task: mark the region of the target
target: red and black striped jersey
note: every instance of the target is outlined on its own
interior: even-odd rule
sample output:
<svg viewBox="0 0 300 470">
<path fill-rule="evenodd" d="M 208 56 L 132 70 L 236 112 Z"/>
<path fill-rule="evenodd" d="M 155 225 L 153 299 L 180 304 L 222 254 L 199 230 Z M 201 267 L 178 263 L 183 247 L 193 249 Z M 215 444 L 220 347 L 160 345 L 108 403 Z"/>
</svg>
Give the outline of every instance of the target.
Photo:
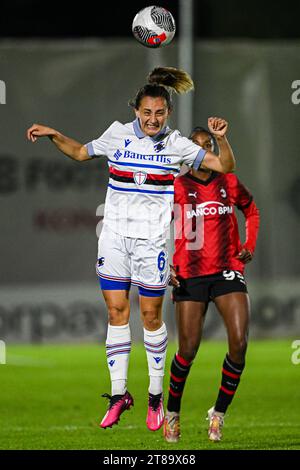
<svg viewBox="0 0 300 470">
<path fill-rule="evenodd" d="M 173 261 L 174 267 L 179 277 L 186 278 L 210 275 L 228 269 L 244 272 L 244 264 L 237 257 L 243 246 L 254 253 L 259 225 L 259 212 L 248 189 L 240 182 L 235 174 L 220 174 L 213 172 L 207 181 L 201 181 L 189 172 L 176 178 L 174 188 L 175 192 L 174 205 L 175 239 L 175 251 Z M 239 235 L 237 219 L 234 210 L 234 206 L 243 211 L 246 221 L 246 242 L 242 245 Z"/>
</svg>

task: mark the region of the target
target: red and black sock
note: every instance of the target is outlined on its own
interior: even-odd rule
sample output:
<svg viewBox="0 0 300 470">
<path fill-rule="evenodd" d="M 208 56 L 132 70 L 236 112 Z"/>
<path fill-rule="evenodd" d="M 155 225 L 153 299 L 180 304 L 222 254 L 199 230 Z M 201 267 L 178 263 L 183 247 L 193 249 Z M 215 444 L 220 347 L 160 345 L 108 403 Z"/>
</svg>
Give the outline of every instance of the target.
<svg viewBox="0 0 300 470">
<path fill-rule="evenodd" d="M 177 353 L 174 357 L 171 365 L 169 394 L 167 407 L 168 411 L 180 412 L 181 401 L 186 379 L 189 373 L 192 362 L 188 362 Z"/>
<path fill-rule="evenodd" d="M 232 361 L 227 354 L 224 361 L 223 365 L 222 374 L 222 380 L 221 385 L 215 406 L 215 411 L 222 413 L 225 413 L 228 407 L 232 401 L 238 386 L 242 372 L 246 364 L 237 364 Z"/>
</svg>

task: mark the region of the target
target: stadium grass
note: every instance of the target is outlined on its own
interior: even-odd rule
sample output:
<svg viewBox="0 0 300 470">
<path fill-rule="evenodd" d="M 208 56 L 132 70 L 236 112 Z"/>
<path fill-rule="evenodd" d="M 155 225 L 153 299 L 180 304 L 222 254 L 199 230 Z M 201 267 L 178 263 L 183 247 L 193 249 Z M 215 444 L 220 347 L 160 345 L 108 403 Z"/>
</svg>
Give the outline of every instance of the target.
<svg viewBox="0 0 300 470">
<path fill-rule="evenodd" d="M 59 449 L 152 450 L 251 449 L 300 449 L 300 408 L 299 404 L 300 365 L 293 365 L 291 361 L 291 340 L 277 341 L 251 341 L 248 352 L 247 366 L 235 399 L 228 411 L 224 429 L 224 440 L 220 443 L 211 443 L 207 438 L 206 412 L 214 403 L 220 380 L 220 369 L 226 349 L 225 342 L 203 342 L 191 371 L 184 395 L 181 420 L 182 438 L 178 444 L 167 444 L 162 437 L 162 429 L 155 433 L 148 431 L 145 424 L 148 380 L 144 347 L 140 344 L 134 344 L 131 354 L 129 372 L 129 389 L 135 400 L 135 406 L 123 414 L 118 425 L 105 431 L 97 426 L 105 413 L 107 404 L 99 394 L 110 391 L 108 373 L 106 367 L 104 346 L 93 345 L 7 346 L 7 365 L 0 365 L 1 387 L 1 408 L 0 449 Z M 171 343 L 168 350 L 167 371 L 177 345 Z M 166 392 L 168 387 L 168 373 L 165 382 Z"/>
</svg>

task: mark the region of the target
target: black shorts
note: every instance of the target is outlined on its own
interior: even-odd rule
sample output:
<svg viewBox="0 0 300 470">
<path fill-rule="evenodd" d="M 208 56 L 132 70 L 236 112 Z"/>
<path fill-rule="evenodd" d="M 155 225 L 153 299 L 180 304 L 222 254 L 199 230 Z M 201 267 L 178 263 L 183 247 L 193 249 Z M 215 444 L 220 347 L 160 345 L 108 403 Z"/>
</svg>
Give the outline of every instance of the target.
<svg viewBox="0 0 300 470">
<path fill-rule="evenodd" d="M 222 272 L 207 276 L 203 276 L 186 279 L 179 278 L 180 287 L 173 289 L 173 300 L 177 302 L 182 301 L 198 301 L 207 303 L 219 296 L 235 292 L 243 292 L 247 293 L 247 289 L 246 282 L 243 275 L 237 271 L 226 270 Z"/>
</svg>

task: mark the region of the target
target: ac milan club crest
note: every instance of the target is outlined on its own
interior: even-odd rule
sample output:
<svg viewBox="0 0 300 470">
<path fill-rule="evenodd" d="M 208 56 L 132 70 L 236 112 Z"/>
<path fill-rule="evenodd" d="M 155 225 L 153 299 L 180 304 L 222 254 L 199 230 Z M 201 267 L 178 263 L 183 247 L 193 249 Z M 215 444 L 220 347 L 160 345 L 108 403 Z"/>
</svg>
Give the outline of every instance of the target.
<svg viewBox="0 0 300 470">
<path fill-rule="evenodd" d="M 140 171 L 136 172 L 135 172 L 133 176 L 134 176 L 134 180 L 137 185 L 141 185 L 146 181 L 147 177 L 147 173 Z"/>
</svg>

